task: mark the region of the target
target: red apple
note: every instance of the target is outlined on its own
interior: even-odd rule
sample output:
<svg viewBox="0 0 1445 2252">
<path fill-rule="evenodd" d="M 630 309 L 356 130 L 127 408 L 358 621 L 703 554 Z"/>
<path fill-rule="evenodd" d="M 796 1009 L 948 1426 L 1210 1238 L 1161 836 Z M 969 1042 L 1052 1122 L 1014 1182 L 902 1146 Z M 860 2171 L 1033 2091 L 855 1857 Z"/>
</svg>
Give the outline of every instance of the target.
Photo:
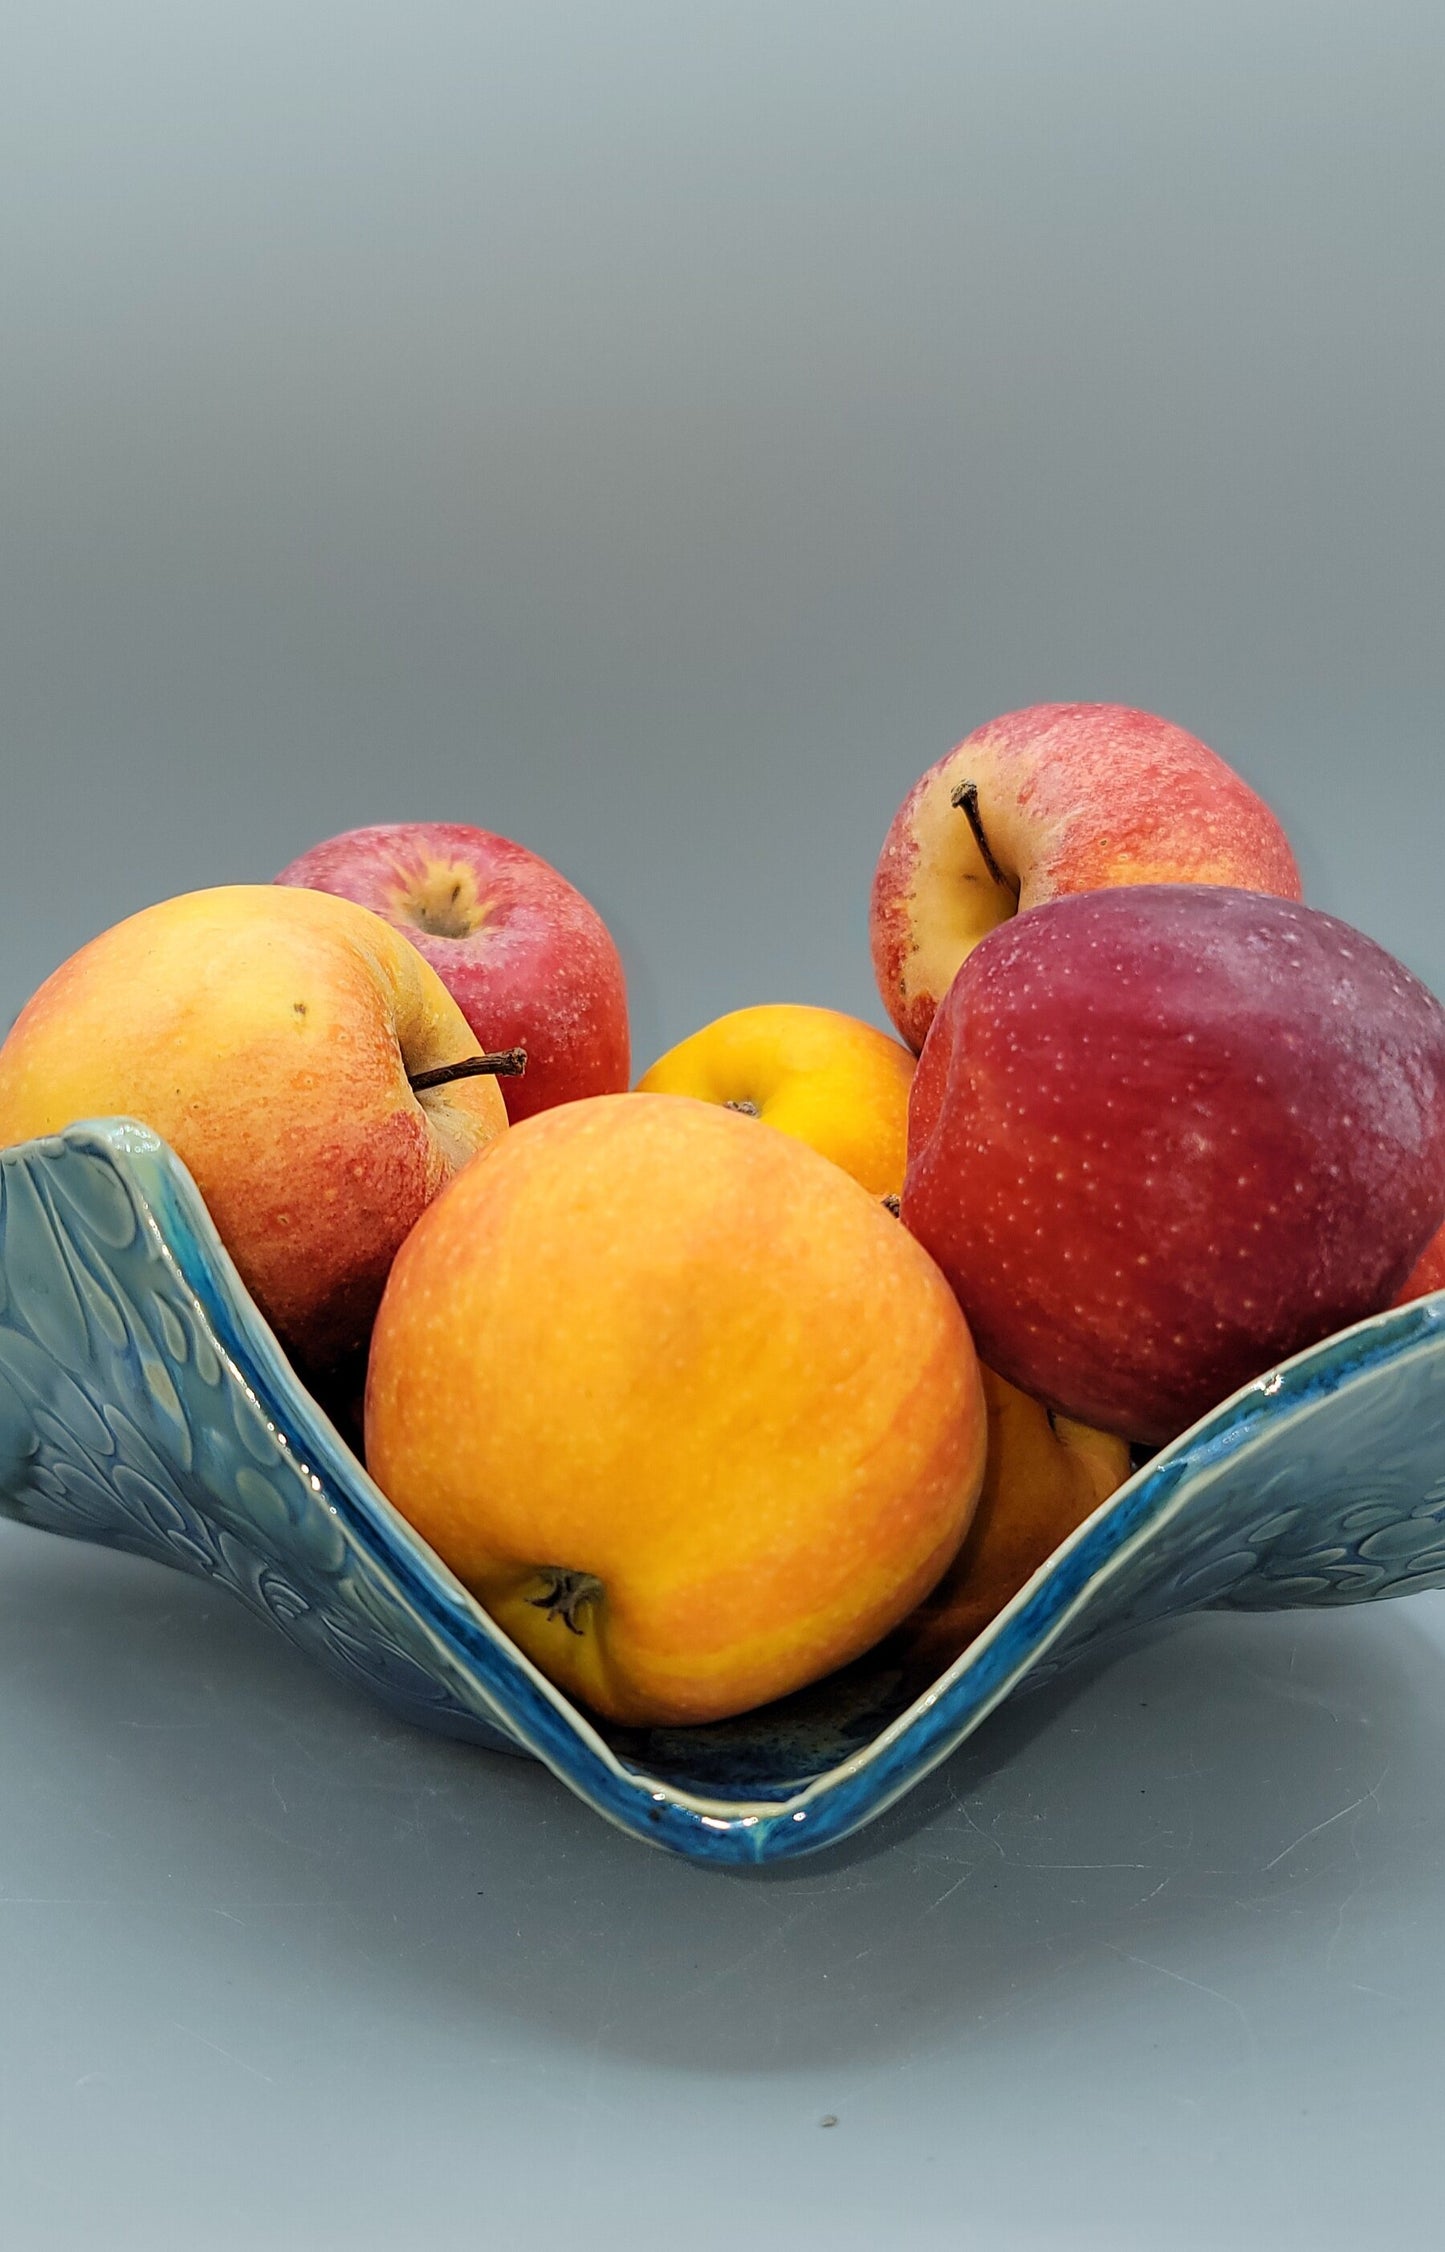
<svg viewBox="0 0 1445 2252">
<path fill-rule="evenodd" d="M 1099 890 L 1028 911 L 995 931 L 968 957 L 935 1018 L 914 1081 L 902 1217 L 949 1276 L 987 1364 L 1069 1416 L 1143 1442 L 1162 1443 L 1271 1364 L 1386 1305 L 1445 1218 L 1445 1009 L 1399 962 L 1348 925 L 1299 904 L 1225 887 L 1152 886 Z"/>
<path fill-rule="evenodd" d="M 1445 1288 L 1445 1226 L 1431 1239 L 1404 1282 L 1390 1300 L 1390 1305 L 1402 1305 Z"/>
<path fill-rule="evenodd" d="M 872 951 L 880 995 L 901 1035 L 918 1051 L 937 1007 L 971 948 L 1002 920 L 1047 900 L 1107 886 L 1182 882 L 1239 887 L 1298 899 L 1301 882 L 1289 844 L 1270 809 L 1221 758 L 1182 728 L 1152 714 L 1113 704 L 1045 704 L 995 718 L 964 739 L 914 785 L 893 820 L 874 875 L 871 911 Z"/>
<path fill-rule="evenodd" d="M 506 1081 L 505 1106 L 513 1122 L 570 1100 L 629 1088 L 630 1056 L 625 976 L 617 949 L 599 913 L 554 867 L 519 844 L 485 830 L 458 824 L 420 823 L 359 828 L 319 844 L 291 863 L 275 881 L 346 897 L 377 912 L 410 940 L 437 971 L 484 1049 L 526 1048 L 526 1073 Z"/>
</svg>

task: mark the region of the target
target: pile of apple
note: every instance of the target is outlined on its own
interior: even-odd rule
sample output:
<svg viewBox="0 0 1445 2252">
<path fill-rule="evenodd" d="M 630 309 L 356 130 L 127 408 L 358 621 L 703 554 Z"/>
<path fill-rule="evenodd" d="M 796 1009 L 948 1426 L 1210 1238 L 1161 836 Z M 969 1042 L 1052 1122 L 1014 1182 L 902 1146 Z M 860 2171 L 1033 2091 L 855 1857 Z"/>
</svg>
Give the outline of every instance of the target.
<svg viewBox="0 0 1445 2252">
<path fill-rule="evenodd" d="M 873 881 L 871 936 L 880 991 L 903 1042 L 832 1010 L 745 1007 L 672 1049 L 632 1091 L 623 966 L 600 916 L 542 859 L 481 829 L 433 824 L 359 830 L 304 853 L 276 882 L 197 892 L 143 910 L 82 948 L 41 986 L 0 1050 L 0 1146 L 115 1113 L 147 1122 L 188 1166 L 239 1273 L 305 1380 L 359 1447 L 381 1489 L 540 1668 L 596 1713 L 633 1725 L 715 1720 L 792 1692 L 885 1641 L 914 1672 L 940 1671 L 1129 1472 L 1132 1446 L 1158 1446 L 1289 1353 L 1445 1280 L 1445 1009 L 1371 939 L 1302 903 L 1296 861 L 1272 812 L 1214 752 L 1167 721 L 1112 705 L 1049 706 L 1005 716 L 974 732 L 920 779 L 893 820 Z"/>
</svg>

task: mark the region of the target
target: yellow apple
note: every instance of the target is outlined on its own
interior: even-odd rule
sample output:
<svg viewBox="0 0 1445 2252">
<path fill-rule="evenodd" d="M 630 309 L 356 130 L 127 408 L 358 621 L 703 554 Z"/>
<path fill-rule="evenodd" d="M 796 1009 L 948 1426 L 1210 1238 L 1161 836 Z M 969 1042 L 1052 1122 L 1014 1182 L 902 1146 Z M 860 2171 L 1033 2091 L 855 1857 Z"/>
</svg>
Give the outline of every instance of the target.
<svg viewBox="0 0 1445 2252">
<path fill-rule="evenodd" d="M 753 1115 L 811 1145 L 878 1197 L 901 1194 L 906 1157 L 908 1098 L 916 1060 L 901 1043 L 864 1022 L 837 1011 L 809 1005 L 773 1004 L 744 1008 L 721 1017 L 668 1051 L 642 1076 L 638 1091 L 688 1095 Z"/>
<path fill-rule="evenodd" d="M 188 1168 L 244 1281 L 291 1354 L 306 1368 L 324 1368 L 364 1345 L 390 1264 L 404 1237 L 445 1180 L 506 1126 L 501 1094 L 491 1077 L 469 1077 L 415 1092 L 412 1079 L 480 1053 L 465 1020 L 438 977 L 402 935 L 365 908 L 317 892 L 260 885 L 198 891 L 143 910 L 82 947 L 36 992 L 0 1049 L 0 1147 L 58 1130 L 83 1117 L 132 1115 L 166 1139 Z"/>
<path fill-rule="evenodd" d="M 599 1713 L 630 1724 L 699 1722 L 738 1713 L 795 1689 L 860 1654 L 911 1611 L 945 1569 L 967 1531 L 983 1475 L 986 1419 L 979 1371 L 966 1326 L 937 1269 L 876 1198 L 798 1140 L 696 1099 L 637 1093 L 584 1099 L 523 1121 L 465 1169 L 422 1218 L 397 1257 L 374 1329 L 366 1402 L 367 1463 L 382 1489 L 545 1674 Z"/>
</svg>

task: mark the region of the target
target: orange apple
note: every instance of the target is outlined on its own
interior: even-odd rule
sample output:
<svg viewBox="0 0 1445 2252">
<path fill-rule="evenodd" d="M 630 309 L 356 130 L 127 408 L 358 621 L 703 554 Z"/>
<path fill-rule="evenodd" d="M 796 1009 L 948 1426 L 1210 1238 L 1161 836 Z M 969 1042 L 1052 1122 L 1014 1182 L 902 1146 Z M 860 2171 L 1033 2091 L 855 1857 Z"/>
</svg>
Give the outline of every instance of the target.
<svg viewBox="0 0 1445 2252">
<path fill-rule="evenodd" d="M 872 889 L 871 938 L 878 989 L 898 1031 L 913 1049 L 920 1050 L 935 1011 L 968 953 L 990 930 L 1019 911 L 1078 892 L 1129 884 L 1187 883 L 1231 886 L 1299 899 L 1300 878 L 1288 841 L 1272 811 L 1218 755 L 1182 728 L 1153 714 L 1113 704 L 1047 704 L 1004 715 L 976 729 L 920 778 L 895 814 L 878 861 Z"/>
<path fill-rule="evenodd" d="M 878 1197 L 901 1194 L 906 1158 L 908 1098 L 916 1060 L 901 1043 L 867 1023 L 828 1008 L 775 1003 L 744 1008 L 721 1017 L 668 1051 L 641 1077 L 639 1091 L 685 1094 L 754 1116 L 810 1144 Z"/>
<path fill-rule="evenodd" d="M 1058 1547 L 1130 1475 L 1131 1453 L 1126 1441 L 1052 1413 L 1040 1402 L 985 1367 L 982 1372 L 988 1415 L 988 1458 L 977 1511 L 962 1548 L 933 1591 L 901 1627 L 893 1641 L 910 1673 L 932 1680 L 950 1665 Z"/>
<path fill-rule="evenodd" d="M 319 893 L 260 885 L 197 891 L 146 909 L 95 938 L 55 971 L 27 1005 L 0 1049 L 0 1146 L 56 1131 L 82 1117 L 134 1116 L 165 1138 L 189 1169 L 242 1278 L 293 1357 L 306 1368 L 325 1368 L 363 1346 L 393 1255 L 427 1204 L 458 1166 L 506 1127 L 501 1095 L 490 1076 L 413 1089 L 413 1079 L 479 1054 L 465 1020 L 435 973 L 402 936 L 369 910 Z"/>
<path fill-rule="evenodd" d="M 967 1531 L 983 1476 L 987 1415 L 968 1329 L 937 1269 L 877 1199 L 797 1139 L 696 1099 L 637 1093 L 587 1099 L 525 1120 L 462 1172 L 417 1224 L 394 1264 L 374 1331 L 366 1401 L 366 1456 L 379 1485 L 519 1646 L 566 1691 L 605 1716 L 630 1724 L 701 1722 L 741 1712 L 799 1687 L 860 1654 L 910 1612 L 944 1571 Z"/>
</svg>

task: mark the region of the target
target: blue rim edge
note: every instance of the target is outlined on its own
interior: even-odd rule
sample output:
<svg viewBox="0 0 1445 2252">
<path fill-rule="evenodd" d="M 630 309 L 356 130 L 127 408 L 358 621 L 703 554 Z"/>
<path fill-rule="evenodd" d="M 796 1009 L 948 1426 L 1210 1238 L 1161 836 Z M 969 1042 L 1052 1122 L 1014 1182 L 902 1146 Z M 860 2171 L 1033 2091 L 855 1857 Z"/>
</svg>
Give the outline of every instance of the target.
<svg viewBox="0 0 1445 2252">
<path fill-rule="evenodd" d="M 54 1139 L 107 1162 L 131 1190 L 163 1253 L 192 1294 L 224 1357 L 259 1402 L 281 1448 L 325 1485 L 324 1503 L 473 1683 L 503 1735 L 514 1739 L 605 1818 L 643 1841 L 707 1862 L 752 1865 L 794 1856 L 838 1842 L 881 1813 L 958 1746 L 1046 1652 L 1125 1550 L 1166 1521 L 1182 1486 L 1250 1440 L 1259 1422 L 1305 1411 L 1350 1379 L 1402 1356 L 1445 1325 L 1445 1292 L 1378 1314 L 1291 1359 L 1234 1394 L 1143 1467 L 1078 1528 L 946 1672 L 863 1749 L 783 1800 L 719 1800 L 664 1784 L 620 1759 L 581 1713 L 531 1665 L 389 1503 L 295 1375 L 237 1272 L 184 1165 L 152 1131 L 128 1119 L 79 1122 Z"/>
</svg>

